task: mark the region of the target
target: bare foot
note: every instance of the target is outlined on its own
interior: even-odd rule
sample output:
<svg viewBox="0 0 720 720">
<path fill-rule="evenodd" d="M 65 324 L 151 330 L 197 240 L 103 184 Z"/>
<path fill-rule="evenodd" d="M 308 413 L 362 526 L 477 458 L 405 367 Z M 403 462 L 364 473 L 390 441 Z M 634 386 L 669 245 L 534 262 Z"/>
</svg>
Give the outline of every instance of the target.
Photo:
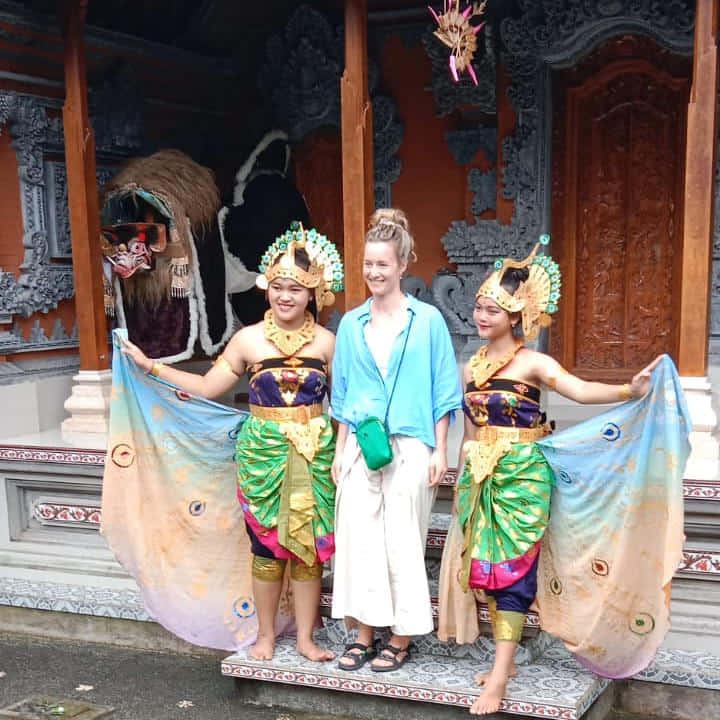
<svg viewBox="0 0 720 720">
<path fill-rule="evenodd" d="M 492 674 L 492 671 L 487 671 L 489 672 L 480 673 L 475 676 L 475 681 L 478 686 L 484 687 L 487 683 Z M 517 674 L 517 668 L 514 662 L 508 673 L 508 677 L 515 677 Z"/>
<path fill-rule="evenodd" d="M 475 700 L 470 710 L 470 714 L 477 715 L 489 715 L 498 712 L 502 700 L 505 694 L 506 688 L 507 678 L 496 678 L 489 676 L 486 680 L 483 692 Z"/>
<path fill-rule="evenodd" d="M 250 651 L 250 657 L 256 660 L 269 660 L 273 658 L 275 646 L 275 636 L 259 636 Z"/>
<path fill-rule="evenodd" d="M 317 645 L 314 641 L 310 640 L 311 641 L 298 642 L 296 646 L 299 654 L 314 662 L 325 662 L 333 660 L 336 657 L 334 653 Z"/>
</svg>

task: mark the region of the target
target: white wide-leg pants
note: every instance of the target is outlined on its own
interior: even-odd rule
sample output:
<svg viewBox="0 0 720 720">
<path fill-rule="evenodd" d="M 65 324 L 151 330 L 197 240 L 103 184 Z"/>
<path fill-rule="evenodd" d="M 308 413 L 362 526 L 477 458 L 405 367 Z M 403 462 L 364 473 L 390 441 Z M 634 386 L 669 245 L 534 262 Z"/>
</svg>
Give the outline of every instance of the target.
<svg viewBox="0 0 720 720">
<path fill-rule="evenodd" d="M 391 441 L 394 453 L 393 462 L 376 472 L 367 469 L 354 433 L 348 435 L 336 497 L 335 538 L 336 546 L 332 614 L 334 618 L 354 619 L 372 627 L 391 627 L 393 633 L 400 635 L 422 635 L 434 630 L 424 555 L 430 515 L 436 491 L 428 487 L 431 449 L 419 440 L 405 436 L 392 436 Z"/>
</svg>

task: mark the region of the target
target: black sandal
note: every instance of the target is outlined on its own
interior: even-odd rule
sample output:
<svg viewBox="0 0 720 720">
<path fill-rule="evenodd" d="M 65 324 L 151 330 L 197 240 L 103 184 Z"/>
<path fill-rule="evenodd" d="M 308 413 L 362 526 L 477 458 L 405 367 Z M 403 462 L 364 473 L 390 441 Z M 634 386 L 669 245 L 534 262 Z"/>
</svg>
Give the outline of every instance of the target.
<svg viewBox="0 0 720 720">
<path fill-rule="evenodd" d="M 388 644 L 377 653 L 377 659 L 391 663 L 386 666 L 376 666 L 371 664 L 371 670 L 375 672 L 389 672 L 399 670 L 411 657 L 411 642 L 405 648 L 401 648 Z M 401 653 L 405 653 L 404 657 L 398 661 L 398 657 Z"/>
<path fill-rule="evenodd" d="M 376 640 L 372 644 L 368 645 L 358 642 L 346 645 L 345 650 L 338 660 L 337 665 L 339 669 L 347 671 L 353 671 L 360 668 L 377 655 L 376 644 Z M 343 664 L 339 661 L 343 658 L 348 658 L 352 660 L 352 664 Z M 362 652 L 349 652 L 353 650 L 358 650 Z"/>
</svg>

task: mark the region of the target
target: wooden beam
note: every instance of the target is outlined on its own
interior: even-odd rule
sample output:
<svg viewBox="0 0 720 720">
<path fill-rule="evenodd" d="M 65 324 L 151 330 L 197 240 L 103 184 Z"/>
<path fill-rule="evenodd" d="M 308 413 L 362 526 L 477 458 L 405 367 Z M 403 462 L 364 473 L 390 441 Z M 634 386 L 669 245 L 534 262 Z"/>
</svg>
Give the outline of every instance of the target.
<svg viewBox="0 0 720 720">
<path fill-rule="evenodd" d="M 66 99 L 63 109 L 63 118 L 72 252 L 75 287 L 75 306 L 79 335 L 80 370 L 101 370 L 109 368 L 109 356 L 103 298 L 102 267 L 99 242 L 100 230 L 94 135 L 88 116 L 87 83 L 83 35 L 88 0 L 59 0 L 58 13 L 63 33 L 65 50 L 64 55 Z"/>
<path fill-rule="evenodd" d="M 368 88 L 367 35 L 367 0 L 345 0 L 345 68 L 341 81 L 341 123 L 342 145 L 344 255 L 346 274 L 345 311 L 364 302 L 366 294 L 362 270 L 364 240 L 368 219 L 374 208 L 373 155 L 373 120 Z"/>
<path fill-rule="evenodd" d="M 687 376 L 705 376 L 707 371 L 710 310 L 715 154 L 718 124 L 717 115 L 718 68 L 718 0 L 696 0 L 693 81 L 688 111 L 684 205 L 684 220 L 678 365 L 680 374 Z"/>
</svg>

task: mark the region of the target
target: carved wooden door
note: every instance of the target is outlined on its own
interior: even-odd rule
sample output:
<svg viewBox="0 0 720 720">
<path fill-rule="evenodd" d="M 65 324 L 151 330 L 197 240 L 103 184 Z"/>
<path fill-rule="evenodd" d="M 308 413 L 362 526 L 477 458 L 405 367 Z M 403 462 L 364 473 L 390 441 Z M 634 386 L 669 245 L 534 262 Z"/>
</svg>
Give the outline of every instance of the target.
<svg viewBox="0 0 720 720">
<path fill-rule="evenodd" d="M 624 381 L 662 351 L 676 356 L 679 301 L 679 263 L 681 255 L 685 131 L 690 69 L 685 60 L 660 50 L 653 42 L 636 38 L 624 38 L 607 44 L 579 66 L 555 76 L 555 101 L 553 171 L 553 248 L 564 275 L 563 311 L 551 335 L 551 352 L 571 371 L 589 379 Z"/>
</svg>

